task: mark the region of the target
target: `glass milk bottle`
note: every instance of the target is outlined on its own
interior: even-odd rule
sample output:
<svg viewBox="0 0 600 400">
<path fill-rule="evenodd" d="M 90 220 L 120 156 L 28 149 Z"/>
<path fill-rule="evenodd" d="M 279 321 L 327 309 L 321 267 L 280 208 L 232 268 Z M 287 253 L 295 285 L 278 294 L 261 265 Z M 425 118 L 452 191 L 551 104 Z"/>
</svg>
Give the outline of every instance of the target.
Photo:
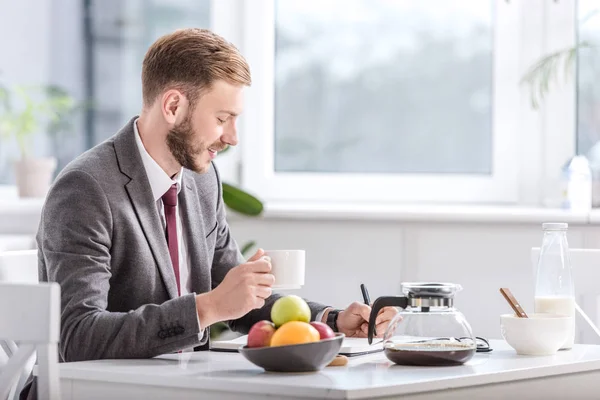
<svg viewBox="0 0 600 400">
<path fill-rule="evenodd" d="M 571 265 L 566 233 L 569 224 L 563 223 L 543 223 L 544 235 L 537 266 L 535 294 L 535 313 L 552 313 L 572 316 L 572 324 L 568 338 L 561 349 L 569 349 L 574 345 L 575 327 L 575 301 L 574 286 L 571 271 Z"/>
</svg>

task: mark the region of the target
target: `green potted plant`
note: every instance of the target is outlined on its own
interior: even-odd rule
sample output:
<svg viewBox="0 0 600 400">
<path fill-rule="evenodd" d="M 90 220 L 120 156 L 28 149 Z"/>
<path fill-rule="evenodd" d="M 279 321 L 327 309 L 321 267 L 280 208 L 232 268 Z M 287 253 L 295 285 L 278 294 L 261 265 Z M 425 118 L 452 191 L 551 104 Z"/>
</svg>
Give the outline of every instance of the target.
<svg viewBox="0 0 600 400">
<path fill-rule="evenodd" d="M 223 198 L 224 202 L 229 209 L 245 216 L 256 217 L 262 214 L 264 207 L 263 202 L 249 193 L 230 183 L 222 182 L 223 194 Z M 229 332 L 228 326 L 223 321 L 210 326 L 210 337 L 213 340 Z M 255 245 L 255 241 L 250 241 L 241 246 L 241 252 L 247 259 L 250 252 Z"/>
<path fill-rule="evenodd" d="M 61 88 L 53 85 L 43 86 L 27 86 L 17 85 L 13 87 L 0 86 L 0 137 L 4 140 L 11 140 L 17 144 L 19 151 L 19 157 L 14 163 L 15 176 L 19 197 L 44 197 L 52 181 L 57 164 L 56 157 L 39 157 L 34 154 L 33 141 L 36 135 L 53 133 L 67 127 L 66 120 L 76 107 L 74 99 L 65 91 Z"/>
<path fill-rule="evenodd" d="M 566 82 L 577 76 L 576 68 L 581 56 L 588 58 L 594 63 L 595 57 L 589 57 L 596 53 L 598 45 L 595 40 L 589 41 L 580 39 L 588 35 L 581 35 L 580 31 L 575 44 L 543 56 L 531 65 L 521 80 L 521 84 L 529 86 L 531 106 L 534 110 L 538 110 L 545 98 L 551 91 L 553 85 L 559 86 L 561 80 Z M 589 149 L 579 148 L 579 137 L 576 141 L 576 155 L 584 156 L 589 162 L 592 175 L 592 207 L 596 208 L 600 207 L 600 141 L 596 141 Z M 577 22 L 579 29 L 588 22 L 597 18 L 600 10 L 596 9 L 580 17 Z M 562 169 L 571 162 L 571 157 L 562 164 Z M 590 112 L 594 114 L 593 107 Z M 576 85 L 581 84 L 577 81 Z"/>
<path fill-rule="evenodd" d="M 521 84 L 529 86 L 530 92 L 530 99 L 532 108 L 537 110 L 547 94 L 550 92 L 552 83 L 558 84 L 559 74 L 563 72 L 565 82 L 574 76 L 575 63 L 577 59 L 578 52 L 582 50 L 596 48 L 597 44 L 584 40 L 578 40 L 574 45 L 555 51 L 540 58 L 532 65 L 529 68 L 521 80 Z M 577 21 L 578 26 L 581 27 L 598 16 L 600 10 L 596 9 L 583 16 Z"/>
<path fill-rule="evenodd" d="M 257 216 L 261 214 L 263 209 L 263 206 L 262 202 L 251 195 L 236 187 L 226 183 L 222 183 L 224 201 L 229 208 L 247 216 Z M 210 336 L 211 340 L 217 339 L 221 336 L 231 332 L 227 324 L 223 322 L 214 323 L 210 328 Z M 245 258 L 249 258 L 250 250 L 256 245 L 256 241 L 249 241 L 242 246 L 240 250 L 242 254 Z"/>
<path fill-rule="evenodd" d="M 566 48 L 547 55 L 541 58 L 532 65 L 521 79 L 521 84 L 526 84 L 530 89 L 530 98 L 532 109 L 539 109 L 540 103 L 550 91 L 550 87 L 552 83 L 557 83 L 561 69 L 564 71 L 564 77 L 565 81 L 572 77 L 577 52 L 582 49 L 596 47 L 588 42 L 583 41 L 572 47 Z"/>
</svg>

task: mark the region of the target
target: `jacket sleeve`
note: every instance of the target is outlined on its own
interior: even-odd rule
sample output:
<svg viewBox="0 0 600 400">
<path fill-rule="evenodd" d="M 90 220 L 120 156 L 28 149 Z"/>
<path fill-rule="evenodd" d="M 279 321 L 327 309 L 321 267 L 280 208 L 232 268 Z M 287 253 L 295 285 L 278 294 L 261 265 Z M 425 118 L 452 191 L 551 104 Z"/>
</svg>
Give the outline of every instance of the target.
<svg viewBox="0 0 600 400">
<path fill-rule="evenodd" d="M 112 358 L 147 358 L 201 344 L 194 294 L 190 294 L 158 304 L 148 304 L 127 312 L 109 312 L 106 308 L 111 276 L 111 241 L 113 230 L 118 229 L 113 223 L 109 202 L 99 183 L 85 171 L 72 170 L 59 176 L 48 194 L 42 214 L 37 238 L 40 255 L 40 276 L 59 283 L 61 287 L 61 329 L 60 356 L 65 361 L 73 361 Z"/>
<path fill-rule="evenodd" d="M 225 206 L 222 195 L 222 187 L 218 171 L 213 163 L 215 173 L 217 178 L 219 190 L 218 191 L 217 208 L 216 212 L 217 218 L 217 236 L 212 268 L 212 284 L 213 288 L 220 284 L 229 270 L 245 261 L 240 251 L 236 242 L 232 236 L 226 218 L 226 213 Z M 278 294 L 273 294 L 266 300 L 265 304 L 262 308 L 253 310 L 239 319 L 227 321 L 228 326 L 234 331 L 245 334 L 249 331 L 253 324 L 261 320 L 271 320 L 270 314 L 273 303 L 282 296 Z M 318 314 L 328 306 L 316 302 L 308 301 L 307 302 L 311 310 L 311 320 L 315 320 Z"/>
</svg>

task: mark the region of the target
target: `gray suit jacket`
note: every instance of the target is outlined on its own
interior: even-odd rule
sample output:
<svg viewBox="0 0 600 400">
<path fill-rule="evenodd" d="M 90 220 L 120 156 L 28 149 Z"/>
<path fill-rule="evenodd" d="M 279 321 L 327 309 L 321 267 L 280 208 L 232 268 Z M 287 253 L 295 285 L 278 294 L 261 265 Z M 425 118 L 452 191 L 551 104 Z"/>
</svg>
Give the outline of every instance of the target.
<svg viewBox="0 0 600 400">
<path fill-rule="evenodd" d="M 147 176 L 135 140 L 132 119 L 119 133 L 80 156 L 61 171 L 50 190 L 43 209 L 37 240 L 39 251 L 39 273 L 41 281 L 54 281 L 60 283 L 62 302 L 60 355 L 61 361 L 70 361 L 112 358 L 147 358 L 185 348 L 206 344 L 209 336 L 207 330 L 199 331 L 194 294 L 206 292 L 217 286 L 231 268 L 244 261 L 228 228 L 218 172 L 214 164 L 206 174 L 198 174 L 185 169 L 179 200 L 192 263 L 191 277 L 193 293 L 177 297 L 177 288 L 165 236 Z M 233 330 L 244 333 L 258 320 L 269 319 L 271 306 L 278 296 L 272 294 L 263 308 L 252 311 L 240 319 L 227 322 Z M 313 319 L 326 306 L 309 302 Z"/>
</svg>

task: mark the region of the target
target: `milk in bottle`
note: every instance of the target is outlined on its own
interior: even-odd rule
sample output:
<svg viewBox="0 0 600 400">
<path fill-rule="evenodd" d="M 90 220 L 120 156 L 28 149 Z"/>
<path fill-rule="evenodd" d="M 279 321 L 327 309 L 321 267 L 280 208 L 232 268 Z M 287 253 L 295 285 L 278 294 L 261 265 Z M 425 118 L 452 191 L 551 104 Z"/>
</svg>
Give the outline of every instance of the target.
<svg viewBox="0 0 600 400">
<path fill-rule="evenodd" d="M 574 343 L 575 329 L 575 308 L 574 285 L 571 272 L 570 256 L 566 234 L 568 226 L 566 223 L 543 223 L 544 235 L 537 266 L 535 294 L 535 313 L 550 313 L 566 315 L 571 317 L 571 327 L 569 335 L 561 349 L 571 349 Z"/>
</svg>

